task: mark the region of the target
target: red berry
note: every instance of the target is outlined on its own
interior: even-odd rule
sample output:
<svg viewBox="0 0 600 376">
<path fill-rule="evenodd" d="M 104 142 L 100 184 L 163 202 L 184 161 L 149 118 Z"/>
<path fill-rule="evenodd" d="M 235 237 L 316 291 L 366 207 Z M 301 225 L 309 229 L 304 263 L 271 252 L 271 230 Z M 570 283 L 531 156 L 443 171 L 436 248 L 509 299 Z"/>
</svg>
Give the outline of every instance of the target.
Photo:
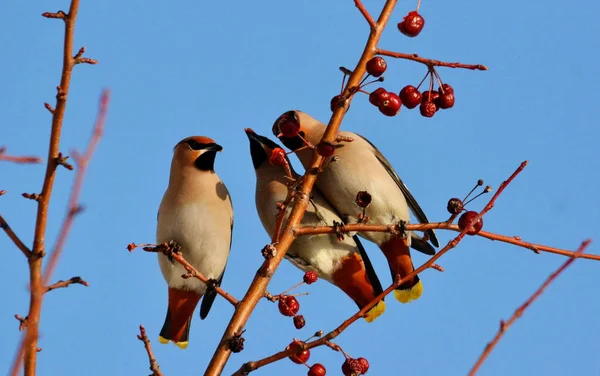
<svg viewBox="0 0 600 376">
<path fill-rule="evenodd" d="M 305 326 L 306 322 L 303 316 L 301 315 L 298 315 L 294 316 L 293 320 L 295 328 L 299 330 L 303 328 Z"/>
<path fill-rule="evenodd" d="M 289 358 L 291 361 L 297 364 L 302 364 L 308 361 L 310 357 L 310 350 L 306 349 L 294 354 L 290 355 Z M 297 340 L 295 340 L 287 346 L 295 352 L 296 352 L 301 349 L 300 348 L 301 342 Z"/>
<path fill-rule="evenodd" d="M 387 64 L 384 58 L 377 56 L 378 57 L 374 57 L 367 62 L 366 66 L 366 70 L 371 76 L 378 77 L 382 75 L 386 70 L 387 68 Z"/>
<path fill-rule="evenodd" d="M 333 155 L 335 151 L 335 147 L 331 142 L 323 141 L 324 142 L 320 142 L 317 146 L 317 152 L 324 157 L 329 157 Z"/>
<path fill-rule="evenodd" d="M 356 359 L 350 358 L 346 358 L 346 359 L 342 366 L 342 371 L 345 376 L 351 376 L 355 375 L 360 374 L 362 370 L 362 366 L 360 362 Z"/>
<path fill-rule="evenodd" d="M 480 214 L 474 211 L 468 211 L 461 215 L 458 221 L 458 226 L 461 231 L 470 226 L 473 225 L 473 228 L 466 233 L 469 235 L 475 235 L 481 231 L 483 224 L 483 218 L 479 218 L 478 222 L 473 223 L 475 218 Z"/>
<path fill-rule="evenodd" d="M 439 96 L 435 101 L 436 105 L 440 108 L 443 109 L 447 109 L 453 107 L 455 102 L 455 97 L 453 92 L 448 91 L 439 95 Z"/>
<path fill-rule="evenodd" d="M 390 93 L 388 92 L 383 88 L 378 88 L 369 95 L 369 102 L 375 106 L 379 107 L 385 100 L 389 99 L 389 97 Z"/>
<path fill-rule="evenodd" d="M 324 376 L 326 375 L 326 371 L 325 367 L 321 364 L 319 363 L 315 363 L 309 370 L 307 376 Z"/>
<path fill-rule="evenodd" d="M 421 103 L 422 97 L 421 93 L 417 89 L 417 88 L 411 85 L 406 85 L 400 92 L 400 97 L 401 101 L 407 108 L 412 109 L 419 105 Z"/>
<path fill-rule="evenodd" d="M 279 166 L 283 166 L 287 163 L 286 159 L 286 155 L 285 151 L 281 148 L 276 148 L 272 150 L 272 152 L 269 161 L 272 165 Z"/>
<path fill-rule="evenodd" d="M 333 97 L 330 102 L 330 107 L 331 111 L 334 111 L 338 105 L 338 103 L 340 99 L 341 95 L 337 95 Z"/>
<path fill-rule="evenodd" d="M 303 280 L 305 283 L 310 285 L 318 280 L 318 277 L 316 273 L 312 271 L 307 271 L 304 275 Z"/>
<path fill-rule="evenodd" d="M 398 95 L 394 93 L 389 93 L 389 98 L 381 103 L 379 107 L 380 112 L 387 116 L 393 116 L 397 115 L 401 108 L 402 103 Z"/>
<path fill-rule="evenodd" d="M 285 137 L 290 138 L 297 136 L 300 130 L 300 125 L 298 122 L 294 121 L 285 121 L 280 124 L 279 125 L 279 130 L 281 134 Z"/>
<path fill-rule="evenodd" d="M 424 26 L 425 22 L 424 18 L 416 11 L 411 11 L 405 16 L 401 22 L 397 25 L 400 32 L 409 37 L 416 37 L 422 30 Z"/>
<path fill-rule="evenodd" d="M 422 102 L 420 106 L 420 112 L 422 116 L 427 117 L 433 117 L 436 111 L 437 111 L 437 106 L 432 102 L 428 101 L 426 102 Z"/>
<path fill-rule="evenodd" d="M 437 106 L 436 102 L 440 96 L 440 94 L 439 92 L 435 90 L 430 90 L 432 91 L 424 91 L 422 94 L 422 102 L 434 102 L 432 103 L 436 104 L 436 112 L 437 110 Z"/>
<path fill-rule="evenodd" d="M 300 307 L 298 302 L 296 298 L 292 296 L 281 296 L 278 302 L 278 307 L 281 314 L 285 316 L 290 316 L 288 317 L 294 316 L 298 312 Z"/>
<path fill-rule="evenodd" d="M 366 374 L 370 366 L 370 365 L 367 359 L 361 357 L 356 360 L 360 363 L 361 367 L 361 374 Z"/>
<path fill-rule="evenodd" d="M 449 84 L 445 83 L 444 83 L 439 90 L 442 93 L 454 93 L 454 89 Z"/>
</svg>

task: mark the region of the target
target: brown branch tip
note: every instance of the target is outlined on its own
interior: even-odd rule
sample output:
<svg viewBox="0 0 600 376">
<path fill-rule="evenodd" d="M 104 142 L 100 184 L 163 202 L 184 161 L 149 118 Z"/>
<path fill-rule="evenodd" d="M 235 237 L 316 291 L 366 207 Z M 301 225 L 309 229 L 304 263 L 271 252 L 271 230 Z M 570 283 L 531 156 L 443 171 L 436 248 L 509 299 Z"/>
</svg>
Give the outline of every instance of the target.
<svg viewBox="0 0 600 376">
<path fill-rule="evenodd" d="M 140 324 L 139 330 L 140 328 L 140 334 L 136 336 L 139 340 L 143 342 L 148 356 L 150 367 L 149 367 L 152 372 L 151 376 L 161 376 L 163 375 L 161 371 L 158 363 L 153 353 L 150 341 L 146 333 L 144 326 Z"/>
</svg>

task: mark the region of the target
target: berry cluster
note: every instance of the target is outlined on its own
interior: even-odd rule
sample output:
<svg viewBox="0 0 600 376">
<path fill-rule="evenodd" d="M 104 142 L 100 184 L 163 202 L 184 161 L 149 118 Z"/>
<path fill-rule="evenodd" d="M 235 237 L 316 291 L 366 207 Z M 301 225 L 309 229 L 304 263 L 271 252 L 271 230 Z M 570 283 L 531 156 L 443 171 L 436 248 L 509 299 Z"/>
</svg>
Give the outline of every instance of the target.
<svg viewBox="0 0 600 376">
<path fill-rule="evenodd" d="M 456 198 L 452 198 L 448 201 L 447 208 L 448 212 L 452 214 L 452 218 L 464 211 L 464 213 L 459 217 L 458 224 L 459 229 L 463 231 L 468 228 L 471 228 L 465 233 L 469 235 L 475 235 L 479 233 L 483 226 L 483 218 L 477 218 L 480 214 L 475 211 L 466 211 L 465 206 L 472 201 L 482 195 L 491 191 L 491 186 L 486 186 L 483 191 L 468 201 L 464 202 L 474 191 L 478 187 L 483 185 L 484 181 L 480 178 L 475 186 L 466 196 L 463 200 Z"/>
<path fill-rule="evenodd" d="M 314 283 L 319 279 L 316 273 L 312 271 L 306 271 L 303 277 L 303 281 L 294 286 L 282 293 L 276 296 L 279 312 L 286 317 L 293 317 L 293 322 L 296 329 L 301 329 L 305 326 L 306 322 L 305 318 L 301 315 L 297 314 L 300 308 L 299 302 L 294 295 L 286 295 L 287 292 L 303 284 L 309 285 Z M 276 299 L 270 299 L 274 301 Z"/>
</svg>

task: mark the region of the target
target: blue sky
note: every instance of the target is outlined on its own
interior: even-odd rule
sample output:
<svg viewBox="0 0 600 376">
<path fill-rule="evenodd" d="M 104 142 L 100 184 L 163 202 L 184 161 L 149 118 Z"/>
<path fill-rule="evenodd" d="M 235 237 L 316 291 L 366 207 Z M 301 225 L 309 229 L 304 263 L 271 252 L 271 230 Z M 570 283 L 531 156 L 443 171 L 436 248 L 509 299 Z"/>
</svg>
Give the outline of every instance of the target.
<svg viewBox="0 0 600 376">
<path fill-rule="evenodd" d="M 147 327 L 163 372 L 169 375 L 196 375 L 203 372 L 233 310 L 219 297 L 206 321 L 194 318 L 188 350 L 158 344 L 156 339 L 166 312 L 166 287 L 154 255 L 125 250 L 127 243 L 154 241 L 157 208 L 166 186 L 173 145 L 188 135 L 207 135 L 225 147 L 215 165 L 232 196 L 236 219 L 232 250 L 223 287 L 241 299 L 261 260 L 260 250 L 268 241 L 254 208 L 254 176 L 244 127 L 268 136 L 273 122 L 285 110 L 300 109 L 326 122 L 330 117 L 329 99 L 340 90 L 340 64 L 352 69 L 362 50 L 369 28 L 351 2 L 199 2 L 183 0 L 174 5 L 152 1 L 100 2 L 82 1 L 74 45 L 87 47 L 88 56 L 100 60 L 100 65 L 75 67 L 60 150 L 84 147 L 89 137 L 102 87 L 113 90 L 106 131 L 91 165 L 82 195 L 86 211 L 77 220 L 53 280 L 81 275 L 91 287 L 74 286 L 47 294 L 42 315 L 39 366 L 41 374 L 127 375 L 148 373 L 146 353 L 136 337 L 139 323 Z M 394 27 L 415 3 L 400 2 L 379 47 L 444 60 L 486 64 L 489 72 L 440 69 L 441 77 L 455 88 L 456 106 L 429 119 L 405 108 L 395 119 L 382 116 L 363 95 L 355 98 L 342 128 L 360 133 L 376 144 L 397 170 L 432 220 L 445 220 L 447 199 L 465 194 L 479 177 L 495 188 L 526 158 L 530 165 L 503 194 L 485 220 L 484 229 L 562 248 L 576 248 L 586 237 L 595 239 L 588 251 L 598 253 L 600 162 L 598 149 L 600 108 L 594 103 L 600 80 L 595 71 L 600 46 L 597 2 L 490 2 L 472 1 L 436 2 L 424 0 L 420 10 L 427 22 L 421 36 L 409 40 Z M 438 262 L 447 270 L 423 272 L 424 294 L 418 301 L 405 306 L 389 298 L 386 313 L 371 324 L 359 321 L 336 340 L 349 354 L 370 360 L 370 374 L 465 375 L 499 326 L 564 259 L 470 236 Z M 565 272 L 507 333 L 482 369 L 480 375 L 590 375 L 600 373 L 598 356 L 600 263 L 581 259 Z M 42 102 L 53 102 L 61 67 L 62 22 L 40 18 L 42 12 L 68 8 L 67 0 L 48 2 L 8 2 L 0 28 L 0 84 L 2 88 L 0 145 L 8 146 L 11 153 L 46 155 L 50 118 Z M 229 375 L 245 361 L 259 359 L 285 347 L 293 337 L 306 338 L 318 329 L 330 330 L 356 311 L 353 302 L 329 284 L 319 283 L 304 289 L 312 294 L 299 300 L 308 325 L 300 332 L 268 302 L 261 302 L 247 326 L 245 351 L 232 357 L 224 373 Z M 0 235 L 4 286 L 0 308 L 0 363 L 7 369 L 20 336 L 13 314 L 27 314 L 27 263 L 6 236 Z M 21 192 L 39 192 L 44 167 L 1 163 L 0 188 L 9 192 L 0 199 L 0 211 L 19 235 L 31 244 L 35 204 L 20 197 Z M 59 169 L 50 211 L 47 245 L 52 246 L 62 218 L 74 173 Z M 426 68 L 414 62 L 390 60 L 384 87 L 391 91 L 420 81 Z M 300 280 L 302 273 L 284 261 L 268 289 L 276 294 Z M 330 375 L 339 373 L 343 355 L 322 347 L 312 352 L 311 362 L 324 363 Z M 261 369 L 257 375 L 306 374 L 306 369 L 285 360 Z M 370 243 L 366 246 L 384 285 L 390 282 L 384 256 Z M 366 4 L 376 14 L 383 1 Z M 442 244 L 455 235 L 439 231 Z M 478 211 L 486 201 L 482 198 L 470 206 Z M 415 254 L 415 265 L 426 261 L 425 255 Z"/>
</svg>

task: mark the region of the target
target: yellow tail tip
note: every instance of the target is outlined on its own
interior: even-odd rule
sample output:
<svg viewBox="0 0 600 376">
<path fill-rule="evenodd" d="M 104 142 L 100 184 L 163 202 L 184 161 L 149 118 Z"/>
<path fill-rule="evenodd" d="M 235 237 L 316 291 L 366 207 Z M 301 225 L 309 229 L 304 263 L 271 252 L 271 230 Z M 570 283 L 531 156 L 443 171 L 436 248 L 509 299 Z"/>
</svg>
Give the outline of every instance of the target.
<svg viewBox="0 0 600 376">
<path fill-rule="evenodd" d="M 370 323 L 372 322 L 378 317 L 384 313 L 386 306 L 385 307 L 385 303 L 382 299 L 382 301 L 380 301 L 372 308 L 367 312 L 364 318 L 366 322 Z"/>
<path fill-rule="evenodd" d="M 188 341 L 185 341 L 181 342 L 173 342 L 176 346 L 182 349 L 186 349 L 188 346 L 189 342 Z M 159 336 L 158 339 L 159 343 L 163 344 L 167 344 L 171 342 L 172 341 L 161 336 Z"/>
<path fill-rule="evenodd" d="M 394 295 L 397 300 L 402 303 L 408 303 L 419 298 L 422 294 L 423 290 L 423 286 L 420 280 L 416 285 L 409 289 L 401 290 L 394 290 Z"/>
</svg>

